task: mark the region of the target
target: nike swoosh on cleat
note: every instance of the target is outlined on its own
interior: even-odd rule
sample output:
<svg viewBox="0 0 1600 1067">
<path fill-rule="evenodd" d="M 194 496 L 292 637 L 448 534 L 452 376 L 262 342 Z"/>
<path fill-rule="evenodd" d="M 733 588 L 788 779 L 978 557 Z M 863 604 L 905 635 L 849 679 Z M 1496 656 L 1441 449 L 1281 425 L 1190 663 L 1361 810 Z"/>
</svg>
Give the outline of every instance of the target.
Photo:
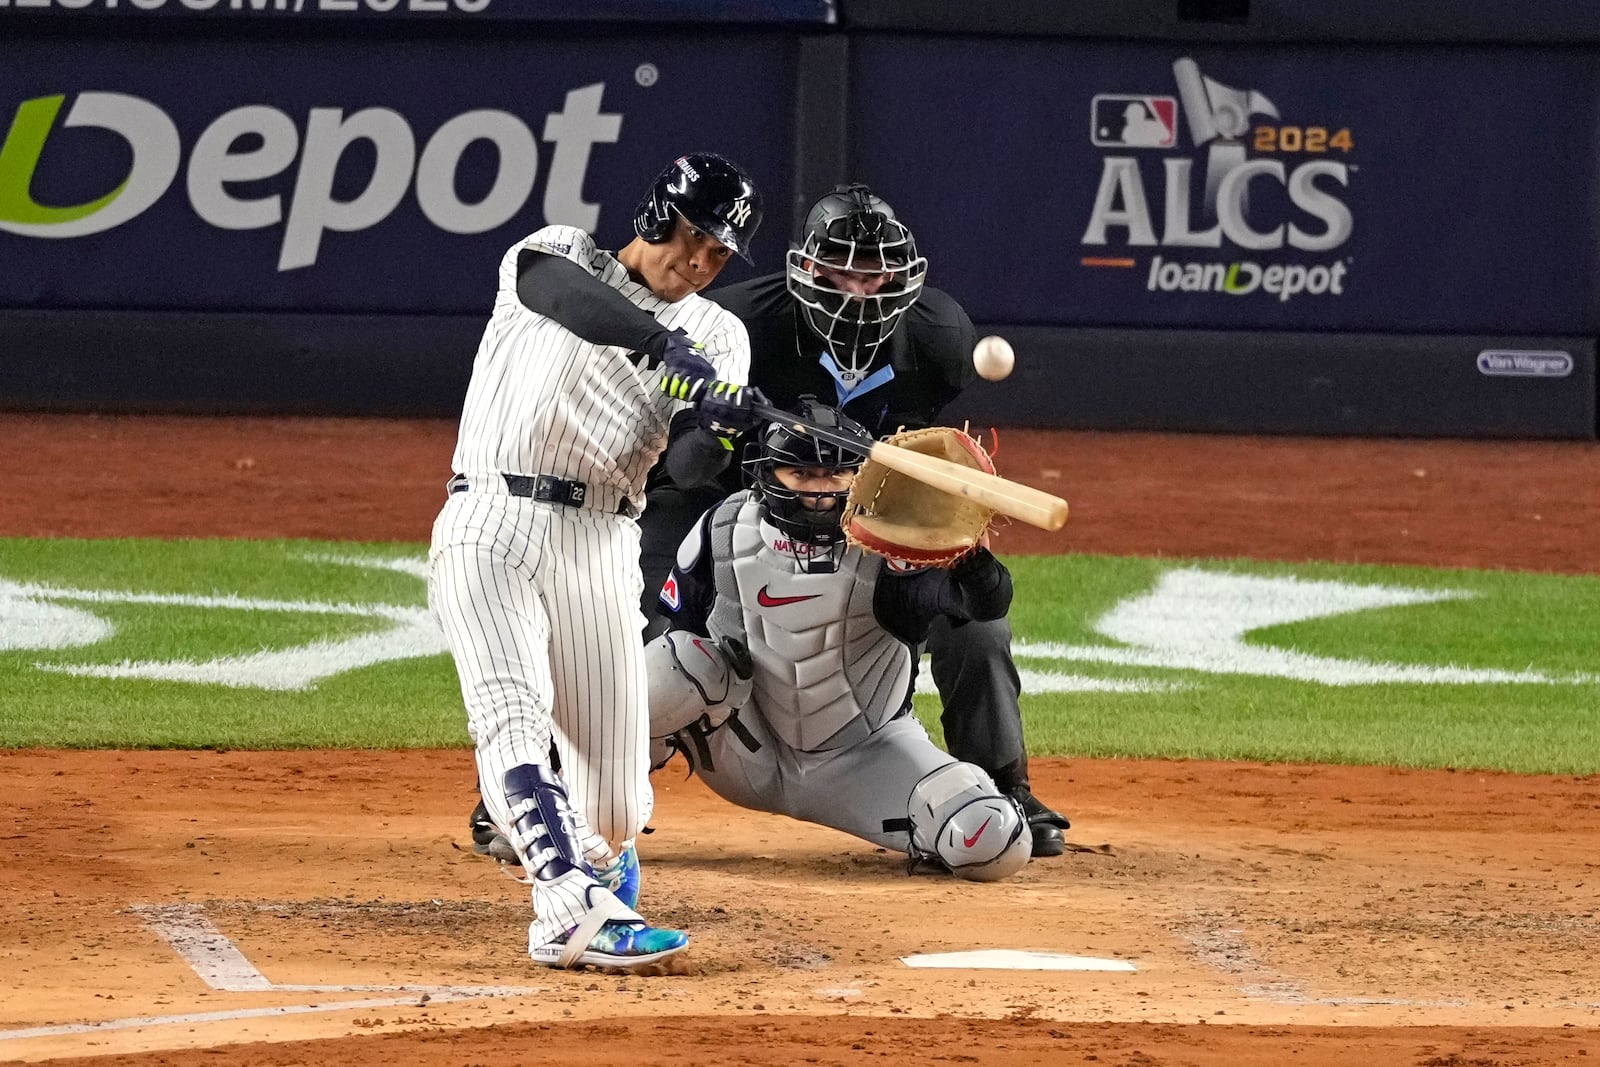
<svg viewBox="0 0 1600 1067">
<path fill-rule="evenodd" d="M 759 591 L 757 597 L 758 604 L 764 607 L 777 607 L 801 602 L 817 598 L 823 594 L 817 594 L 786 596 L 773 596 L 769 595 L 767 586 L 763 586 Z"/>
<path fill-rule="evenodd" d="M 972 848 L 985 831 L 992 820 L 992 815 L 979 828 L 971 837 L 963 837 L 963 842 L 966 848 Z"/>
</svg>

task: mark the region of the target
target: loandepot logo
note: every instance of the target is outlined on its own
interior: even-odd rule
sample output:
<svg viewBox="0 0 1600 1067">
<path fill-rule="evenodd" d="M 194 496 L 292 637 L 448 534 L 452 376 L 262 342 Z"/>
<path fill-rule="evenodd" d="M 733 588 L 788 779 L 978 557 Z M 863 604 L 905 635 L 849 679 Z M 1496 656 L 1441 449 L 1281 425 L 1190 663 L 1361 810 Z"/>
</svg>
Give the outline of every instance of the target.
<svg viewBox="0 0 1600 1067">
<path fill-rule="evenodd" d="M 1471 592 L 1247 575 L 1183 568 L 1165 572 L 1151 590 L 1120 601 L 1092 625 L 1107 643 L 1079 645 L 1019 641 L 1016 655 L 1031 660 L 1282 678 L 1329 686 L 1396 684 L 1471 685 L 1498 684 L 1596 684 L 1600 676 L 1550 674 L 1531 669 L 1468 668 L 1453 665 L 1403 664 L 1371 659 L 1327 657 L 1266 645 L 1249 638 L 1252 631 L 1316 618 L 1473 597 Z M 115 627 L 95 612 L 96 606 L 125 604 L 369 618 L 386 625 L 372 633 L 271 649 L 264 623 L 263 640 L 249 652 L 206 659 L 152 659 L 105 663 L 36 661 L 38 670 L 101 679 L 136 679 L 281 691 L 312 690 L 324 678 L 385 662 L 445 654 L 448 646 L 424 606 L 254 599 L 225 595 L 200 596 L 82 589 L 11 582 L 0 578 L 0 652 L 26 650 L 42 653 L 87 648 L 114 637 Z M 1053 669 L 1022 669 L 1023 690 L 1029 693 L 1085 691 L 1155 692 L 1185 687 L 1181 683 L 1105 678 Z M 426 563 L 421 560 L 313 556 L 317 562 L 396 571 L 426 580 Z"/>
<path fill-rule="evenodd" d="M 166 195 L 182 170 L 184 189 L 193 212 L 212 226 L 235 231 L 282 226 L 279 271 L 314 265 L 325 233 L 363 231 L 384 221 L 411 189 L 423 214 L 442 231 L 460 234 L 484 233 L 511 220 L 527 202 L 539 172 L 539 146 L 533 132 L 516 114 L 490 109 L 467 111 L 446 121 L 420 146 L 411 124 L 396 110 L 374 107 L 348 113 L 341 108 L 313 107 L 301 121 L 269 105 L 240 106 L 217 117 L 186 147 L 173 120 L 156 103 L 128 94 L 85 90 L 69 101 L 65 95 L 38 97 L 20 102 L 0 151 L 0 230 L 31 238 L 68 239 L 104 232 L 134 219 Z M 600 207 L 581 198 L 592 145 L 618 141 L 623 116 L 601 111 L 604 82 L 567 91 L 562 111 L 546 114 L 541 137 L 552 149 L 543 200 L 544 221 L 595 230 Z M 132 154 L 128 170 L 107 193 L 81 204 L 53 204 L 33 187 L 38 164 L 53 138 L 70 138 L 80 128 L 106 129 L 126 142 Z M 481 199 L 466 203 L 456 194 L 456 173 L 464 151 L 479 140 L 491 144 L 499 156 L 494 181 Z M 363 190 L 346 199 L 334 197 L 334 179 L 342 157 L 358 142 L 369 142 L 374 166 Z M 293 191 L 247 194 L 239 186 L 281 176 Z"/>
<path fill-rule="evenodd" d="M 1272 263 L 1257 255 L 1231 260 L 1173 255 L 1169 249 L 1238 249 L 1248 253 L 1272 253 L 1288 248 L 1304 253 L 1328 253 L 1346 244 L 1354 229 L 1353 213 L 1341 197 L 1354 169 L 1347 160 L 1355 145 L 1349 127 L 1283 122 L 1273 101 L 1259 91 L 1233 88 L 1203 74 L 1193 59 L 1182 57 L 1172 65 L 1177 94 L 1099 93 L 1091 101 L 1090 143 L 1103 149 L 1102 172 L 1081 244 L 1095 249 L 1080 262 L 1091 268 L 1136 268 L 1139 258 L 1125 253 L 1140 248 L 1161 248 L 1142 273 L 1147 291 L 1209 292 L 1235 296 L 1262 293 L 1284 302 L 1300 295 L 1342 295 L 1348 261 Z M 1179 144 L 1180 114 L 1185 120 L 1192 147 L 1185 152 Z"/>
</svg>

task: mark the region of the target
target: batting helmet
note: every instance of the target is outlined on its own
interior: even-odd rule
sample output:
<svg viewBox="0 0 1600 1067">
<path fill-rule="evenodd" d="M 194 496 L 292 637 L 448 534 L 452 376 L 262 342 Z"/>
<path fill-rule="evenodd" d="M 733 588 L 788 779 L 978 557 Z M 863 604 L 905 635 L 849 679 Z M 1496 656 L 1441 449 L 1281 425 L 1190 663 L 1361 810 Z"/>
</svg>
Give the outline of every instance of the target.
<svg viewBox="0 0 1600 1067">
<path fill-rule="evenodd" d="M 863 184 L 842 185 L 816 202 L 808 214 L 801 246 L 787 255 L 787 285 L 810 327 L 827 342 L 835 360 L 847 369 L 859 373 L 871 365 L 880 345 L 891 336 L 900 318 L 919 298 L 928 262 L 919 256 L 911 230 L 898 220 L 892 207 Z"/>
<path fill-rule="evenodd" d="M 639 237 L 652 244 L 669 239 L 676 214 L 751 262 L 748 246 L 763 218 L 762 199 L 751 178 L 735 162 L 712 153 L 691 153 L 680 157 L 659 174 L 635 211 L 634 228 Z"/>
<path fill-rule="evenodd" d="M 754 456 L 744 462 L 755 492 L 761 499 L 765 518 L 792 540 L 822 549 L 844 541 L 840 520 L 849 490 L 819 493 L 799 492 L 783 484 L 774 473 L 777 467 L 818 468 L 833 471 L 860 469 L 863 456 L 776 421 L 764 432 Z M 863 427 L 834 408 L 824 405 L 813 396 L 801 396 L 799 416 L 820 426 L 859 436 L 868 444 L 873 438 Z"/>
</svg>

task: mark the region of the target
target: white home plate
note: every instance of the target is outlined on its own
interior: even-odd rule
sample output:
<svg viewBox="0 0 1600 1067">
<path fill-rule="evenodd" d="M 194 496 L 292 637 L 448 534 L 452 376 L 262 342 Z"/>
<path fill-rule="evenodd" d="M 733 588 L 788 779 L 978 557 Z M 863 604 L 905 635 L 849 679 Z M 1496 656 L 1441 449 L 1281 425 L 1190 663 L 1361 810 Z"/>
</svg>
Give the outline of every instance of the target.
<svg viewBox="0 0 1600 1067">
<path fill-rule="evenodd" d="M 985 969 L 1134 972 L 1137 968 L 1133 964 L 1123 960 L 1067 955 L 1059 953 L 1019 950 L 990 949 L 948 953 L 915 955 L 900 958 L 905 965 L 918 968 Z"/>
</svg>

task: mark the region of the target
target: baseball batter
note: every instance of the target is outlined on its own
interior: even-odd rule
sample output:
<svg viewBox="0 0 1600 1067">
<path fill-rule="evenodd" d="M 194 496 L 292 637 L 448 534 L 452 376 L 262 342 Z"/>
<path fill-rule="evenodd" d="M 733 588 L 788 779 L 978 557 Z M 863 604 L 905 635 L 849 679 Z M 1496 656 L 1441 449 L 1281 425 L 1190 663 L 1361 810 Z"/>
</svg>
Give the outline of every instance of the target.
<svg viewBox="0 0 1600 1067">
<path fill-rule="evenodd" d="M 777 406 L 792 410 L 802 395 L 825 397 L 877 436 L 936 423 L 941 410 L 977 379 L 971 358 L 977 334 L 965 310 L 947 293 L 925 284 L 927 265 L 912 234 L 887 203 L 864 185 L 848 185 L 822 196 L 810 209 L 801 246 L 788 252 L 787 270 L 710 291 L 707 297 L 737 314 L 750 331 L 753 361 L 749 380 Z M 1011 651 L 1012 632 L 1004 617 L 953 626 L 943 617 L 934 620 L 927 641 L 932 677 L 941 695 L 944 739 L 952 755 L 982 767 L 1028 811 L 1036 856 L 1062 855 L 1068 820 L 1035 797 L 1030 788 L 1019 700 L 1021 684 Z M 683 535 L 718 497 L 718 489 L 703 490 L 666 477 L 664 469 L 650 480 L 648 509 L 641 522 L 647 596 L 660 587 Z M 725 494 L 739 489 L 738 468 L 729 468 L 719 491 Z"/>
<path fill-rule="evenodd" d="M 574 227 L 548 226 L 517 243 L 503 257 L 494 309 L 479 347 L 464 405 L 447 498 L 433 528 L 428 599 L 455 659 L 476 753 L 482 799 L 494 823 L 509 839 L 534 888 L 529 954 L 541 964 L 633 966 L 658 960 L 686 947 L 686 933 L 649 926 L 635 910 L 640 879 L 633 841 L 649 817 L 647 684 L 641 635 L 638 515 L 647 473 L 661 454 L 675 416 L 681 426 L 667 459 L 689 479 L 714 477 L 728 463 L 727 437 L 754 424 L 743 383 L 749 364 L 748 335 L 736 316 L 698 296 L 734 252 L 745 256 L 762 216 L 761 200 L 750 178 L 732 162 L 708 153 L 676 159 L 654 182 L 635 213 L 636 238 L 614 256 Z M 562 770 L 551 767 L 552 744 Z"/>
<path fill-rule="evenodd" d="M 733 495 L 706 514 L 683 542 L 664 592 L 672 627 L 646 647 L 650 676 L 651 731 L 661 763 L 675 747 L 713 790 L 736 804 L 827 825 L 965 878 L 988 881 L 1012 874 L 1028 862 L 1032 844 L 1024 811 L 978 767 L 957 760 L 933 744 L 911 712 L 914 648 L 937 616 L 962 621 L 1001 618 L 1012 599 L 1009 572 L 986 548 L 975 548 L 948 569 L 906 569 L 846 545 L 839 518 L 861 458 L 782 426 L 768 428 L 752 467 L 753 489 Z M 801 414 L 817 423 L 870 437 L 854 422 L 808 399 Z"/>
</svg>

